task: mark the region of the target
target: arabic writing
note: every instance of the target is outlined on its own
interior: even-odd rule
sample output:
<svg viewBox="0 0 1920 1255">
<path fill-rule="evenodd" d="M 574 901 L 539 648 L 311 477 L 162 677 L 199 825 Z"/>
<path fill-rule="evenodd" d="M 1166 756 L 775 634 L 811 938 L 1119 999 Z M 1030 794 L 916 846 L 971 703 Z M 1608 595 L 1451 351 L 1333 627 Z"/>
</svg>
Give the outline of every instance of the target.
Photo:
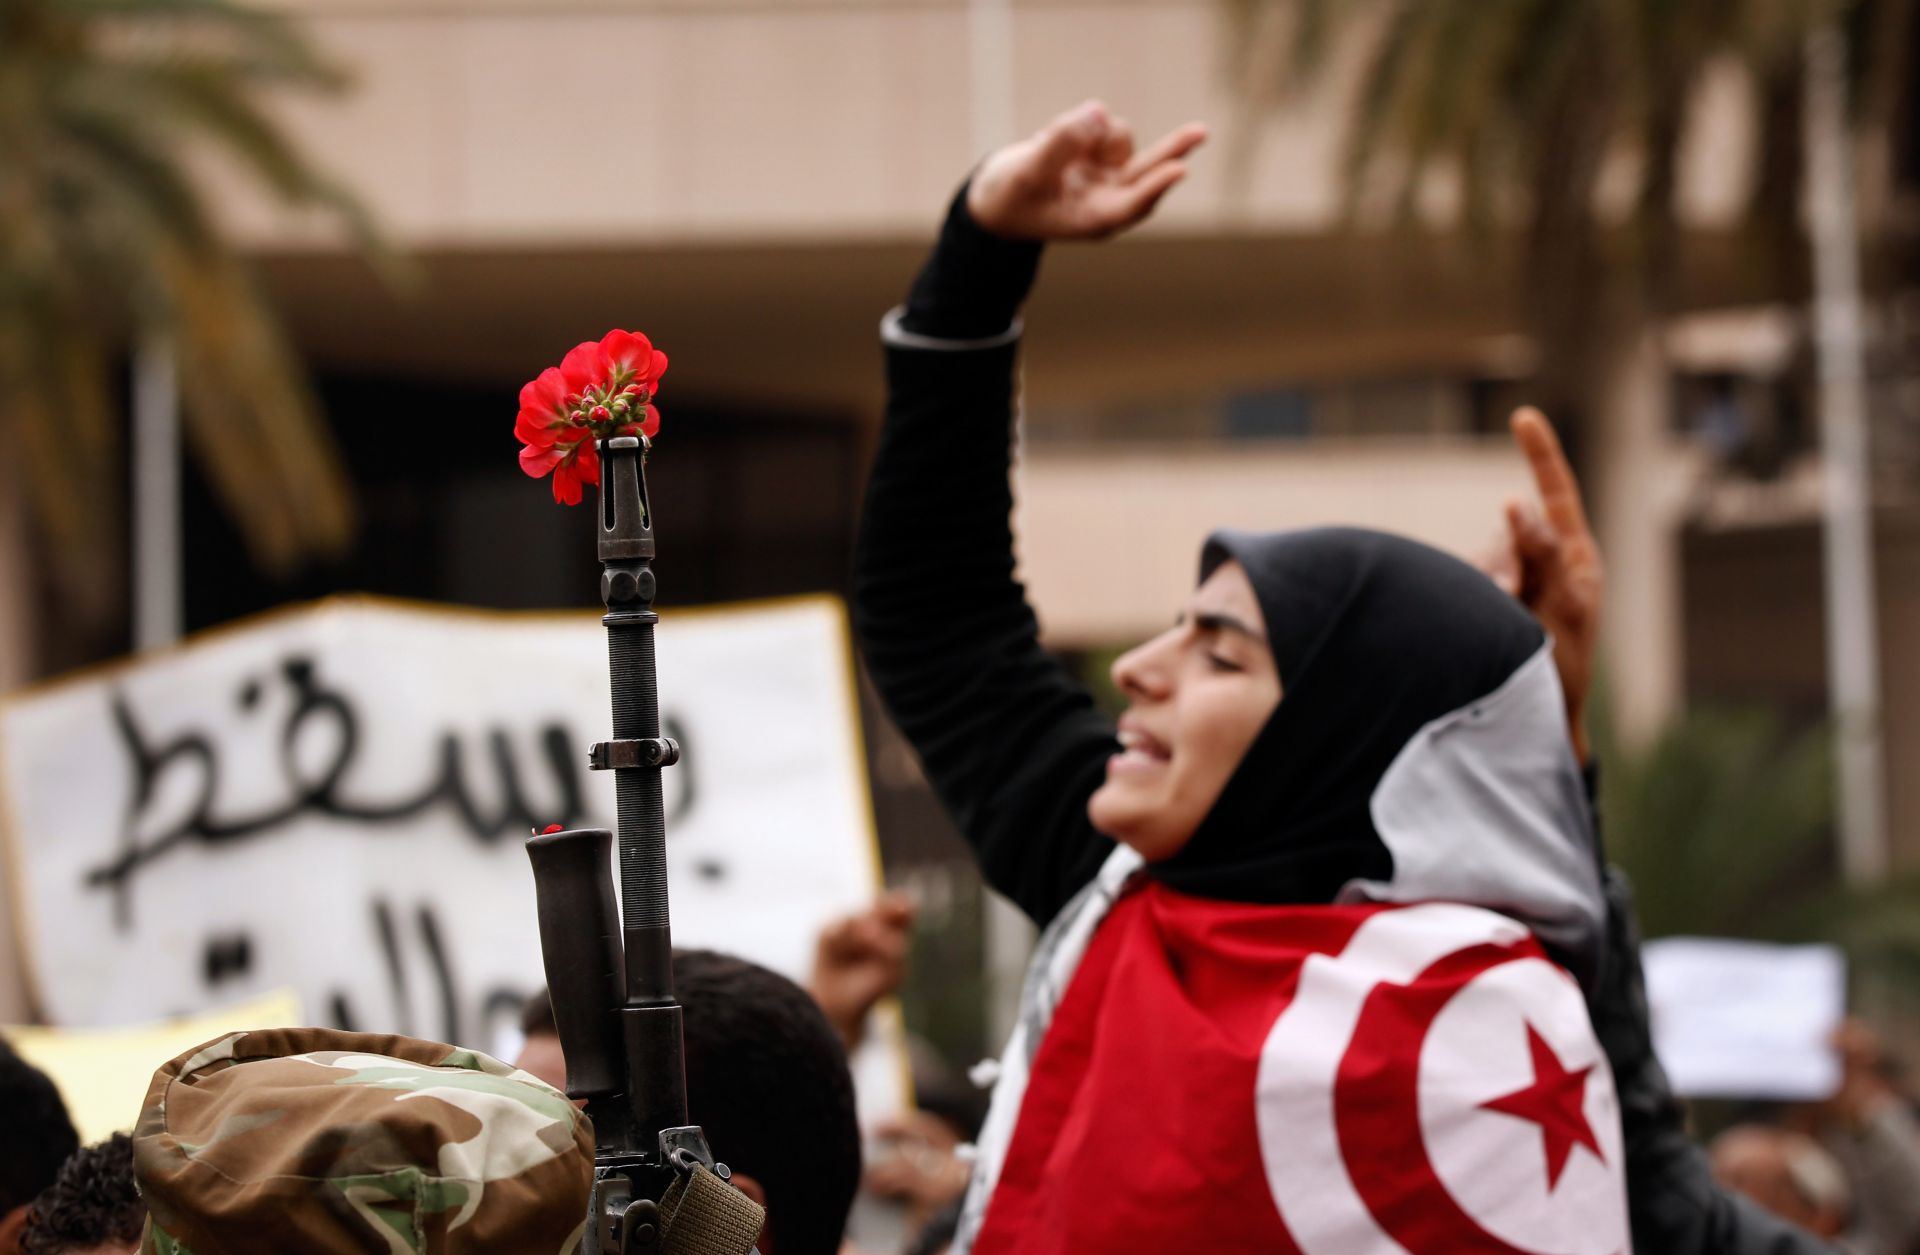
<svg viewBox="0 0 1920 1255">
<path fill-rule="evenodd" d="M 507 731 L 496 726 L 482 734 L 497 805 L 484 809 L 469 785 L 461 736 L 451 731 L 439 733 L 435 771 L 418 790 L 378 800 L 356 795 L 349 781 L 362 744 L 361 716 L 347 694 L 324 683 L 312 658 L 296 654 L 280 663 L 279 675 L 293 698 L 278 733 L 277 762 L 285 786 L 276 805 L 234 814 L 221 808 L 222 763 L 211 734 L 185 729 L 161 739 L 148 734 L 124 691 L 111 695 L 112 724 L 131 768 L 132 781 L 116 856 L 86 871 L 86 885 L 115 893 L 115 925 L 124 932 L 132 926 L 132 885 L 140 871 L 188 842 L 218 846 L 267 835 L 304 815 L 316 814 L 368 827 L 400 825 L 436 807 L 444 807 L 464 832 L 485 845 L 555 823 L 570 827 L 586 819 L 581 754 L 566 726 L 556 722 L 539 725 L 534 740 L 548 779 L 544 806 L 533 803 Z M 148 833 L 149 815 L 167 780 L 179 773 L 195 786 L 191 803 L 173 823 Z M 257 709 L 263 697 L 260 682 L 249 678 L 235 690 L 235 703 L 243 710 Z M 669 820 L 685 813 L 695 801 L 690 773 L 683 773 Z M 663 719 L 666 733 L 686 745 L 686 729 L 670 716 Z M 317 743 L 328 748 L 316 763 L 310 747 Z"/>
<path fill-rule="evenodd" d="M 478 1001 L 478 1022 L 470 1026 L 463 1012 L 459 980 L 434 907 L 423 902 L 414 909 L 414 929 L 429 966 L 432 999 L 438 1013 L 437 1022 L 429 1027 L 416 1020 L 416 1006 L 403 953 L 402 930 L 391 903 L 384 897 L 375 897 L 371 904 L 371 916 L 393 1005 L 391 1018 L 374 1016 L 403 1034 L 413 1036 L 437 1033 L 439 1040 L 451 1042 L 474 1041 L 490 1043 L 496 1039 L 503 1022 L 509 1026 L 516 1022 L 529 991 L 505 985 L 491 989 Z M 332 1026 L 351 1032 L 367 1027 L 368 1013 L 356 1007 L 348 990 L 336 989 L 326 999 Z M 477 1030 L 473 1036 L 466 1035 L 469 1026 Z"/>
<path fill-rule="evenodd" d="M 13 916 L 49 1021 L 76 1026 L 147 1022 L 284 991 L 306 1023 L 453 1040 L 480 1049 L 508 1049 L 525 998 L 544 983 L 532 870 L 518 839 L 537 823 L 611 824 L 615 781 L 587 770 L 586 746 L 611 732 L 605 633 L 592 615 L 474 616 L 352 600 L 299 609 L 0 704 L 0 827 L 25 909 Z M 864 902 L 876 885 L 842 617 L 839 608 L 822 602 L 689 616 L 661 633 L 663 730 L 686 748 L 664 780 L 676 941 L 733 952 L 791 974 L 806 970 L 819 924 Z M 881 1093 L 898 1090 L 898 1054 L 888 1054 L 877 1071 Z"/>
</svg>

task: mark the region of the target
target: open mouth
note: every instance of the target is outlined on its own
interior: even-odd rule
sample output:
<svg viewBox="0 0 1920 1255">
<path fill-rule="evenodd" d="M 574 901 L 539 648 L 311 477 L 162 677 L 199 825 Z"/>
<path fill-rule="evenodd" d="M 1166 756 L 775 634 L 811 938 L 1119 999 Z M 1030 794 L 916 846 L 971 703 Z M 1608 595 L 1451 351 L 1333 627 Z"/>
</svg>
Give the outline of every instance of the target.
<svg viewBox="0 0 1920 1255">
<path fill-rule="evenodd" d="M 1151 771 L 1164 767 L 1170 759 L 1171 751 L 1164 743 L 1137 725 L 1123 721 L 1118 731 L 1121 753 L 1109 760 L 1109 770 L 1120 772 Z"/>
</svg>

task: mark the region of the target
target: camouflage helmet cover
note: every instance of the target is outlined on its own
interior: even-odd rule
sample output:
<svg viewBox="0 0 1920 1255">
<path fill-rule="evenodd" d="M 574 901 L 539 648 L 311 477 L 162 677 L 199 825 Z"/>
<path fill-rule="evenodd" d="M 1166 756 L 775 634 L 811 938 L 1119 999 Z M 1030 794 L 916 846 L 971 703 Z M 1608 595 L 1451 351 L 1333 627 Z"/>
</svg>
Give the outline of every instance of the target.
<svg viewBox="0 0 1920 1255">
<path fill-rule="evenodd" d="M 151 1215 L 142 1255 L 213 1255 L 270 1250 L 291 1255 L 572 1253 L 581 1246 L 591 1185 L 593 1140 L 590 1122 L 557 1090 L 484 1054 L 418 1039 L 315 1029 L 274 1029 L 227 1034 L 178 1057 L 155 1072 L 135 1133 L 135 1174 Z"/>
</svg>

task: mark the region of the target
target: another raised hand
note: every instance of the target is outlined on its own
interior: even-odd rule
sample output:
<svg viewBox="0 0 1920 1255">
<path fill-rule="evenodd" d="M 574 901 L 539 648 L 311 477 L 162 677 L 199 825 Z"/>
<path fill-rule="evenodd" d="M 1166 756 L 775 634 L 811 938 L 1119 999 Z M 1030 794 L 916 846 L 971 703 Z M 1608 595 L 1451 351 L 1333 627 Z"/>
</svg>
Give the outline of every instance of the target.
<svg viewBox="0 0 1920 1255">
<path fill-rule="evenodd" d="M 1130 126 L 1095 100 L 1060 115 L 1034 135 L 995 151 L 984 160 L 972 177 L 967 200 L 968 211 L 981 228 L 1004 238 L 1026 240 L 1101 239 L 1133 226 L 1151 214 L 1161 197 L 1186 175 L 1183 158 L 1206 139 L 1206 127 L 1196 122 L 1180 127 L 1143 152 L 1136 153 Z"/>
<path fill-rule="evenodd" d="M 910 896 L 897 890 L 883 895 L 867 910 L 832 921 L 819 933 L 809 990 L 850 1051 L 860 1044 L 867 1014 L 880 999 L 897 991 L 904 978 L 915 906 Z"/>
<path fill-rule="evenodd" d="M 911 1225 L 916 1229 L 925 1224 L 933 1213 L 964 1195 L 970 1176 L 969 1163 L 957 1154 L 961 1136 L 946 1120 L 921 1109 L 880 1122 L 872 1132 L 877 1144 L 870 1147 L 863 1173 L 863 1187 L 877 1196 L 906 1202 L 911 1211 Z"/>
<path fill-rule="evenodd" d="M 1516 498 L 1506 503 L 1502 531 L 1482 568 L 1506 591 L 1521 601 L 1553 637 L 1555 661 L 1566 700 L 1570 736 L 1580 762 L 1588 762 L 1591 752 L 1584 726 L 1584 707 L 1590 692 L 1604 586 L 1602 559 L 1583 507 L 1580 489 L 1552 427 L 1540 410 L 1526 406 L 1514 412 L 1510 427 L 1532 473 L 1539 503 Z"/>
</svg>

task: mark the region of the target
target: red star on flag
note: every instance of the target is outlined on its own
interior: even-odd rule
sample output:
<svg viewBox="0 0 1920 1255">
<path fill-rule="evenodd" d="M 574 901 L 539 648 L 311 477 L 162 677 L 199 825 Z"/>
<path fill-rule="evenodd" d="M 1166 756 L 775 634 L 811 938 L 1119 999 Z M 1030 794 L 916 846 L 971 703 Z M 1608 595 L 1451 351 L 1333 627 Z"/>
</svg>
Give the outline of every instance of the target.
<svg viewBox="0 0 1920 1255">
<path fill-rule="evenodd" d="M 1584 1111 L 1586 1084 L 1593 1065 L 1570 1072 L 1542 1036 L 1530 1023 L 1526 1024 L 1534 1079 L 1529 1086 L 1482 1103 L 1480 1107 L 1538 1124 L 1541 1131 L 1547 1163 L 1549 1191 L 1556 1187 L 1575 1145 L 1583 1146 L 1604 1161 L 1598 1142 Z"/>
</svg>

